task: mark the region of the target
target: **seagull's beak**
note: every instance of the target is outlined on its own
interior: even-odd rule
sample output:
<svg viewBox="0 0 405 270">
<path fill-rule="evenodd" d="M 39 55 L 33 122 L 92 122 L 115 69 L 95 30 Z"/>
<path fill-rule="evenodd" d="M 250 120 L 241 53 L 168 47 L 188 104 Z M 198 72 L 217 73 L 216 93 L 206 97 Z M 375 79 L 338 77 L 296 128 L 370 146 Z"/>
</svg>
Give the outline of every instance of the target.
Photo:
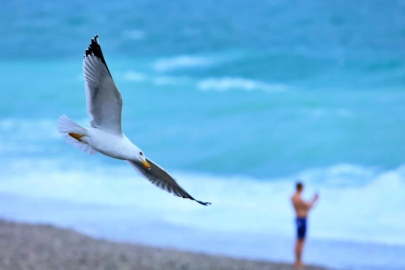
<svg viewBox="0 0 405 270">
<path fill-rule="evenodd" d="M 150 165 L 145 159 L 141 158 L 141 161 L 144 166 L 149 170 L 150 170 L 151 166 Z"/>
</svg>

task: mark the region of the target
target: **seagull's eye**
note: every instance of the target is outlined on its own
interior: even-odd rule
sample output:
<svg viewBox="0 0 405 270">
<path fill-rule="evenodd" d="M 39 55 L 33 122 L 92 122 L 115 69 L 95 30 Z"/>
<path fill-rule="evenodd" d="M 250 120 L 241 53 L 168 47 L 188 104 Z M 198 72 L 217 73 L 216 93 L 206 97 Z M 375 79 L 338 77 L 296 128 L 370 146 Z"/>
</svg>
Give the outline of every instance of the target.
<svg viewBox="0 0 405 270">
<path fill-rule="evenodd" d="M 143 152 L 140 152 L 141 157 L 143 154 Z"/>
</svg>

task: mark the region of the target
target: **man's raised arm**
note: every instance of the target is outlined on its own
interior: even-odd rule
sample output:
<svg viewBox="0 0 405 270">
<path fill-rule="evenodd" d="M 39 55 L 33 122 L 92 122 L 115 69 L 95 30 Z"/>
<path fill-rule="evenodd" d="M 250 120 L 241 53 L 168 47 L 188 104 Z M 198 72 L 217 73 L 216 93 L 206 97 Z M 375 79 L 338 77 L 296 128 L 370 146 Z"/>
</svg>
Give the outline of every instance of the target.
<svg viewBox="0 0 405 270">
<path fill-rule="evenodd" d="M 309 209 L 312 208 L 315 203 L 318 199 L 319 198 L 319 194 L 317 193 L 316 193 L 313 198 L 308 204 L 307 202 L 307 205 Z"/>
</svg>

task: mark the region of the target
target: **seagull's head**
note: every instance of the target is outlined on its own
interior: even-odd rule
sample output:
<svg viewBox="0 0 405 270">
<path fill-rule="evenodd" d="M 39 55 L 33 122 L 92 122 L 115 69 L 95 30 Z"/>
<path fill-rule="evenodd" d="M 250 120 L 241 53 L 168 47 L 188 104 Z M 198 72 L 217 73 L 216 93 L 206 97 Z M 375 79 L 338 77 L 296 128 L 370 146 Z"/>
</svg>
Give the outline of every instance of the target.
<svg viewBox="0 0 405 270">
<path fill-rule="evenodd" d="M 151 168 L 150 164 L 148 163 L 144 154 L 142 151 L 139 151 L 139 159 L 141 162 L 146 168 L 146 169 L 150 170 Z"/>
</svg>

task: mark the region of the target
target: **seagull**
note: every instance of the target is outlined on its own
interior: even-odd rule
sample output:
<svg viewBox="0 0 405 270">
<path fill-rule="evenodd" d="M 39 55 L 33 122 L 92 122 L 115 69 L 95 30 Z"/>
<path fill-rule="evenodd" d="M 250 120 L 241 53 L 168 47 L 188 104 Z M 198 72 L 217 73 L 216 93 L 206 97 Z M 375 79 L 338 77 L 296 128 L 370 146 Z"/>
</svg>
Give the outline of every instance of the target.
<svg viewBox="0 0 405 270">
<path fill-rule="evenodd" d="M 85 52 L 83 63 L 83 70 L 85 81 L 86 102 L 87 112 L 91 119 L 90 123 L 90 127 L 83 127 L 71 120 L 65 115 L 59 117 L 57 123 L 57 129 L 68 143 L 90 155 L 94 155 L 98 152 L 107 156 L 125 161 L 130 165 L 136 169 L 153 184 L 162 189 L 179 197 L 192 200 L 206 206 L 212 204 L 208 202 L 203 202 L 195 199 L 179 185 L 173 177 L 162 168 L 150 159 L 146 157 L 143 151 L 135 145 L 123 134 L 121 124 L 122 98 L 120 93 L 115 84 L 111 74 L 108 68 L 100 46 L 98 34 L 91 41 L 88 48 Z"/>
</svg>

